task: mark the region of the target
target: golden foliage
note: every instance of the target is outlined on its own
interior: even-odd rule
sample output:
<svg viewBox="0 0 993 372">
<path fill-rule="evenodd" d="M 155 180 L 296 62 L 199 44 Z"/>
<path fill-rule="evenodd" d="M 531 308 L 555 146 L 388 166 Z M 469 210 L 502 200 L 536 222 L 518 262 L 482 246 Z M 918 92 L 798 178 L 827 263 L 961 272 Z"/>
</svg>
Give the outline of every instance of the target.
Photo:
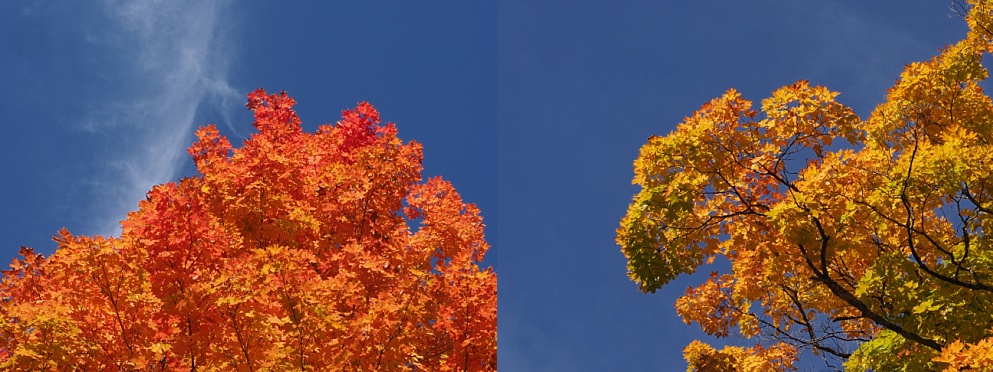
<svg viewBox="0 0 993 372">
<path fill-rule="evenodd" d="M 894 366 L 928 368 L 967 366 L 986 369 L 985 349 L 993 327 L 993 242 L 985 233 L 993 230 L 993 103 L 979 84 L 989 76 L 981 58 L 993 49 L 993 2 L 971 1 L 966 19 L 971 29 L 966 37 L 928 61 L 909 64 L 884 101 L 864 120 L 835 99 L 839 93 L 802 81 L 776 90 L 756 108 L 733 89 L 706 104 L 667 135 L 649 138 L 634 163 L 634 184 L 640 185 L 617 232 L 617 242 L 628 259 L 628 274 L 644 292 L 653 292 L 683 273 L 691 273 L 720 257 L 730 262 L 731 273 L 718 274 L 686 292 L 676 303 L 677 311 L 687 323 L 698 323 L 707 334 L 723 337 L 736 330 L 746 337 L 760 336 L 850 362 L 848 366 L 884 370 Z M 694 342 L 685 351 L 692 368 L 743 368 L 744 355 L 761 355 L 760 350 L 731 348 L 718 352 Z M 796 352 L 780 354 L 782 358 L 795 358 Z M 791 365 L 788 359 L 775 369 Z"/>
</svg>

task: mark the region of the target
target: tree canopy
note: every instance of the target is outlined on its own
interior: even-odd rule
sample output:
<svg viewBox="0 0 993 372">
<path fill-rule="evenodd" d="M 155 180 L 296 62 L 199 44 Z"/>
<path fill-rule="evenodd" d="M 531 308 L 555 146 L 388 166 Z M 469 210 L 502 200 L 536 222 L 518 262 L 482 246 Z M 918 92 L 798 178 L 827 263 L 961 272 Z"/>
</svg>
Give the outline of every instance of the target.
<svg viewBox="0 0 993 372">
<path fill-rule="evenodd" d="M 993 1 L 972 1 L 962 6 L 970 30 L 964 39 L 946 47 L 930 61 L 910 64 L 866 120 L 835 99 L 838 93 L 804 81 L 780 88 L 756 108 L 733 89 L 706 104 L 667 135 L 650 137 L 634 164 L 636 185 L 641 185 L 617 231 L 617 241 L 628 260 L 628 273 L 644 292 L 654 292 L 681 274 L 692 273 L 717 259 L 729 263 L 729 273 L 713 272 L 702 284 L 689 288 L 676 303 L 676 310 L 687 324 L 696 323 L 708 334 L 723 338 L 733 331 L 754 342 L 753 346 L 726 346 L 721 351 L 696 340 L 683 350 L 691 371 L 732 370 L 791 370 L 801 350 L 825 356 L 830 365 L 862 371 L 993 369 L 993 239 L 985 233 L 993 230 L 993 102 L 979 84 L 989 76 L 981 61 L 993 48 Z"/>
<path fill-rule="evenodd" d="M 342 120 L 305 133 L 293 108 L 295 101 L 284 93 L 270 95 L 260 89 L 248 95 L 248 108 L 254 111 L 256 133 L 237 149 L 213 126 L 202 127 L 189 151 L 200 174 L 154 187 L 123 222 L 120 237 L 75 236 L 64 230 L 57 234 L 58 249 L 47 258 L 25 247 L 0 282 L 0 368 L 13 370 L 272 371 L 295 370 L 496 370 L 496 276 L 492 269 L 478 266 L 489 246 L 484 239 L 482 220 L 476 205 L 464 203 L 451 184 L 437 177 L 421 181 L 422 145 L 399 140 L 393 123 L 381 124 L 379 113 L 367 102 L 342 112 Z"/>
</svg>

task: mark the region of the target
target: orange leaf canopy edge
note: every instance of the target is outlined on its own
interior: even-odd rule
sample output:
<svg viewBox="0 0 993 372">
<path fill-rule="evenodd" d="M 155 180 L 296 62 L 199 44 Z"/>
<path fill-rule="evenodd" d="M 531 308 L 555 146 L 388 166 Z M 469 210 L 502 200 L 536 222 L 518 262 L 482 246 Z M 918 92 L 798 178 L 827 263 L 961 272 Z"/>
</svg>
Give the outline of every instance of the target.
<svg viewBox="0 0 993 372">
<path fill-rule="evenodd" d="M 617 241 L 628 260 L 628 274 L 644 292 L 654 292 L 682 274 L 689 274 L 718 258 L 730 264 L 730 273 L 715 272 L 676 301 L 676 310 L 687 324 L 697 323 L 708 334 L 721 338 L 736 332 L 755 341 L 752 347 L 729 346 L 719 351 L 698 341 L 683 350 L 691 370 L 791 370 L 801 350 L 825 357 L 829 365 L 860 371 L 993 369 L 993 239 L 985 233 L 993 230 L 993 102 L 979 84 L 988 76 L 982 58 L 993 49 L 993 1 L 971 1 L 962 8 L 970 30 L 965 38 L 928 61 L 910 64 L 867 120 L 857 117 L 850 108 L 834 100 L 839 93 L 802 81 L 776 90 L 756 108 L 733 89 L 703 106 L 668 135 L 649 138 L 634 163 L 634 183 L 640 186 L 617 232 Z"/>
<path fill-rule="evenodd" d="M 58 251 L 46 258 L 25 247 L 2 277 L 0 370 L 198 370 L 276 371 L 305 370 L 487 371 L 496 369 L 496 276 L 492 269 L 478 266 L 489 246 L 484 239 L 482 219 L 476 205 L 464 203 L 451 184 L 439 178 L 421 181 L 422 148 L 417 142 L 402 143 L 393 124 L 381 124 L 379 113 L 367 102 L 342 112 L 342 120 L 306 134 L 292 108 L 295 102 L 284 93 L 269 95 L 262 88 L 248 95 L 248 108 L 254 111 L 256 132 L 237 149 L 211 124 L 196 131 L 198 139 L 189 149 L 200 174 L 153 188 L 123 222 L 120 238 L 74 236 L 64 230 L 57 235 Z"/>
</svg>

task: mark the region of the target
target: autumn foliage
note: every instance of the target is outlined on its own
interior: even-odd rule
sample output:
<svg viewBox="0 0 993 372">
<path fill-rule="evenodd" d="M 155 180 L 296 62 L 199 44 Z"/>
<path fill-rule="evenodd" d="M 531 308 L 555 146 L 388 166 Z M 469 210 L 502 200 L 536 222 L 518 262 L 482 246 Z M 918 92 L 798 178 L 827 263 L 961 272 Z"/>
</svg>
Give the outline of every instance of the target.
<svg viewBox="0 0 993 372">
<path fill-rule="evenodd" d="M 197 131 L 198 140 L 189 148 L 200 174 L 155 187 L 123 223 L 120 238 L 74 236 L 64 230 L 57 235 L 58 250 L 47 258 L 25 247 L 3 275 L 0 330 L 0 369 L 113 371 L 212 370 L 263 371 L 306 370 L 326 371 L 417 370 L 496 370 L 496 277 L 492 270 L 478 267 L 488 249 L 478 208 L 463 202 L 450 183 L 438 178 L 421 181 L 421 144 L 398 140 L 394 124 L 381 125 L 378 112 L 366 102 L 343 112 L 341 122 L 319 127 L 315 133 L 304 133 L 287 94 L 268 95 L 261 89 L 249 95 L 248 108 L 254 111 L 256 133 L 237 149 L 211 125 Z"/>
<path fill-rule="evenodd" d="M 676 301 L 676 309 L 687 324 L 696 323 L 710 335 L 723 337 L 735 332 L 755 342 L 753 347 L 728 346 L 719 351 L 697 340 L 684 350 L 690 371 L 731 370 L 793 370 L 795 357 L 804 349 L 827 358 L 828 365 L 856 370 L 993 370 L 993 238 L 985 233 L 993 230 L 993 102 L 979 85 L 988 75 L 981 59 L 993 50 L 993 3 L 970 0 L 965 18 L 970 28 L 966 37 L 928 61 L 908 65 L 886 99 L 864 120 L 835 99 L 838 93 L 803 81 L 778 89 L 756 108 L 733 89 L 705 105 L 666 136 L 651 137 L 635 162 L 635 183 L 641 186 L 617 232 L 617 240 L 628 260 L 628 273 L 643 291 L 652 293 L 678 276 L 715 262 L 729 273 L 715 272 Z"/>
</svg>

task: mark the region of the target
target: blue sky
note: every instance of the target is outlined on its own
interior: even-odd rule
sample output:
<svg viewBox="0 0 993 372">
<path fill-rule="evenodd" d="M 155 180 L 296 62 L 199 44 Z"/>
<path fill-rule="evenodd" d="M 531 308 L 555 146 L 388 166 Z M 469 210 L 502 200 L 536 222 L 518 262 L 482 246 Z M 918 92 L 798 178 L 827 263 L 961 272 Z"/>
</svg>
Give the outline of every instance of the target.
<svg viewBox="0 0 993 372">
<path fill-rule="evenodd" d="M 437 3 L 396 1 L 274 5 L 269 2 L 105 1 L 78 3 L 6 2 L 0 4 L 0 145 L 0 220 L 0 262 L 13 258 L 21 244 L 52 252 L 51 236 L 63 226 L 78 234 L 115 234 L 118 223 L 152 185 L 194 174 L 185 152 L 198 126 L 213 122 L 235 142 L 252 132 L 244 95 L 253 89 L 286 90 L 296 101 L 306 129 L 337 120 L 339 112 L 363 100 L 373 103 L 387 120 L 397 122 L 401 137 L 425 144 L 425 176 L 444 175 L 468 201 L 480 205 L 493 249 L 486 260 L 499 274 L 499 365 L 504 371 L 649 371 L 685 368 L 680 350 L 700 332 L 678 320 L 671 304 L 695 278 L 682 278 L 654 295 L 642 295 L 626 277 L 624 258 L 613 240 L 616 226 L 636 188 L 630 185 L 633 159 L 649 135 L 666 133 L 703 103 L 733 86 L 757 102 L 778 87 L 804 78 L 843 93 L 838 99 L 864 116 L 880 101 L 905 64 L 933 56 L 938 48 L 963 36 L 965 22 L 952 16 L 945 1 L 905 1 L 896 7 L 874 2 L 840 1 L 804 2 L 699 2 L 548 0 L 480 1 Z"/>
<path fill-rule="evenodd" d="M 383 119 L 397 123 L 401 138 L 425 144 L 425 176 L 443 175 L 462 195 L 482 208 L 491 244 L 496 245 L 496 3 L 450 4 L 416 4 L 398 1 L 376 4 L 280 4 L 262 1 L 103 1 L 84 2 L 4 2 L 0 7 L 0 107 L 4 133 L 0 138 L 2 186 L 0 237 L 0 259 L 11 259 L 22 244 L 47 252 L 53 251 L 52 235 L 64 226 L 77 234 L 115 234 L 125 213 L 133 209 L 152 185 L 195 174 L 186 151 L 197 127 L 213 122 L 236 144 L 253 131 L 250 112 L 244 107 L 246 93 L 261 86 L 272 92 L 284 90 L 295 98 L 305 129 L 312 131 L 320 124 L 336 122 L 342 110 L 352 108 L 360 101 L 369 101 L 381 111 Z M 496 265 L 496 250 L 486 260 Z"/>
<path fill-rule="evenodd" d="M 631 185 L 632 162 L 649 136 L 666 134 L 701 105 L 733 86 L 754 102 L 766 97 L 776 88 L 803 79 L 842 92 L 838 99 L 865 117 L 882 98 L 905 64 L 933 56 L 939 47 L 964 36 L 964 20 L 952 18 L 946 1 L 867 2 L 855 1 L 788 2 L 594 1 L 539 0 L 498 3 L 498 204 L 500 211 L 499 366 L 506 371 L 637 371 L 683 370 L 682 347 L 701 335 L 696 326 L 683 325 L 672 304 L 697 278 L 682 277 L 651 296 L 642 294 L 626 276 L 625 259 L 614 242 L 614 231 L 637 187 Z M 810 363 L 818 371 L 824 364 Z"/>
</svg>

